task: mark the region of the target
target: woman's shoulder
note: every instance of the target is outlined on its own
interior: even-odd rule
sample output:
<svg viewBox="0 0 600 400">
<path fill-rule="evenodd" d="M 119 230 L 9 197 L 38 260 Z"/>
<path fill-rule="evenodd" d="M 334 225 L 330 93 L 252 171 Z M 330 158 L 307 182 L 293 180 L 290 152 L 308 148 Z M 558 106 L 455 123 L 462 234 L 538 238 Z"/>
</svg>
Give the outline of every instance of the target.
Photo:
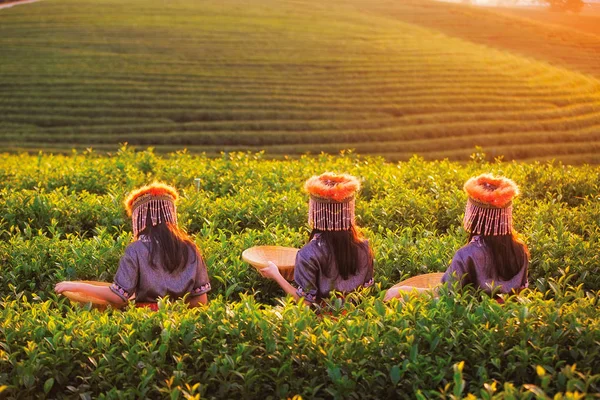
<svg viewBox="0 0 600 400">
<path fill-rule="evenodd" d="M 125 250 L 125 254 L 131 255 L 143 253 L 147 253 L 149 250 L 149 245 L 151 244 L 151 240 L 145 236 L 140 236 L 139 238 L 128 245 Z"/>
<path fill-rule="evenodd" d="M 317 234 L 309 241 L 303 246 L 300 248 L 299 253 L 303 255 L 312 254 L 316 252 L 321 251 L 325 248 L 326 244 L 322 239 L 319 234 Z"/>
<path fill-rule="evenodd" d="M 310 260 L 314 261 L 322 258 L 328 254 L 329 250 L 326 243 L 318 233 L 307 243 L 298 251 L 297 257 L 297 261 L 306 261 Z"/>
<path fill-rule="evenodd" d="M 370 250 L 370 243 L 368 239 L 364 238 L 365 239 L 360 240 L 360 242 L 358 242 L 358 245 L 368 250 L 369 248 Z"/>
<path fill-rule="evenodd" d="M 471 239 L 469 243 L 460 248 L 456 253 L 457 257 L 467 258 L 467 257 L 479 254 L 483 254 L 487 251 L 487 247 L 482 237 L 477 235 Z"/>
<path fill-rule="evenodd" d="M 188 254 L 188 265 L 191 264 L 204 264 L 204 261 L 199 249 L 195 243 L 191 242 L 187 244 L 189 253 Z"/>
<path fill-rule="evenodd" d="M 328 251 L 327 244 L 322 238 L 321 234 L 315 234 L 313 238 L 300 249 L 300 251 L 308 251 L 317 249 L 323 251 Z M 358 242 L 358 245 L 366 249 L 370 249 L 369 239 L 363 239 Z"/>
</svg>

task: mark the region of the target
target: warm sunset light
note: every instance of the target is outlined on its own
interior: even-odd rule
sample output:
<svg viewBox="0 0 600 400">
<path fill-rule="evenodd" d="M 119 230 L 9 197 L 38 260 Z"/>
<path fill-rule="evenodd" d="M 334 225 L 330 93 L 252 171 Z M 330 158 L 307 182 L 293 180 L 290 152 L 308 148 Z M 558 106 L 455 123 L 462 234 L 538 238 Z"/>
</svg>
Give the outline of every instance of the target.
<svg viewBox="0 0 600 400">
<path fill-rule="evenodd" d="M 600 387 L 600 0 L 0 0 L 0 399 L 234 399 L 239 400 L 378 399 L 597 399 Z"/>
</svg>

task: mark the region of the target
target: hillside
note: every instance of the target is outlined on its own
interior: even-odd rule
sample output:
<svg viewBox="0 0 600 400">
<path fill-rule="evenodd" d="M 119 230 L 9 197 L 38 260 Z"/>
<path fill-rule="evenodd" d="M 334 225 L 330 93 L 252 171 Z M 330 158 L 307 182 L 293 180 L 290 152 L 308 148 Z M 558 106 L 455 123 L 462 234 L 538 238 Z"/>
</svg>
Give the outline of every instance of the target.
<svg viewBox="0 0 600 400">
<path fill-rule="evenodd" d="M 550 12 L 542 9 L 480 7 L 460 4 L 431 2 L 420 0 L 409 0 L 401 2 L 390 0 L 382 0 L 372 3 L 368 3 L 361 0 L 354 0 L 359 9 L 367 13 L 382 15 L 404 22 L 411 23 L 471 42 L 506 51 L 528 58 L 533 58 L 557 66 L 591 75 L 600 78 L 600 13 L 589 11 L 580 14 Z"/>
<path fill-rule="evenodd" d="M 599 162 L 600 138 L 600 83 L 597 72 L 600 44 L 594 35 L 577 32 L 564 36 L 564 29 L 486 10 L 418 0 L 397 1 L 343 0 L 323 2 L 315 0 L 205 1 L 179 0 L 173 1 L 51 0 L 0 11 L 0 148 L 4 150 L 49 150 L 68 152 L 72 147 L 114 151 L 122 141 L 167 152 L 185 147 L 192 151 L 214 153 L 233 150 L 265 150 L 269 156 L 337 151 L 353 147 L 357 152 L 382 155 L 391 160 L 407 159 L 415 152 L 428 159 L 445 158 L 466 160 L 478 144 L 491 156 L 525 160 L 556 158 L 572 163 Z M 527 40 L 514 41 L 515 35 Z"/>
<path fill-rule="evenodd" d="M 503 8 L 498 11 L 503 13 L 515 15 L 523 18 L 532 19 L 545 24 L 560 26 L 576 31 L 600 36 L 600 3 L 588 3 L 580 14 L 553 12 L 547 9 L 527 8 Z"/>
</svg>

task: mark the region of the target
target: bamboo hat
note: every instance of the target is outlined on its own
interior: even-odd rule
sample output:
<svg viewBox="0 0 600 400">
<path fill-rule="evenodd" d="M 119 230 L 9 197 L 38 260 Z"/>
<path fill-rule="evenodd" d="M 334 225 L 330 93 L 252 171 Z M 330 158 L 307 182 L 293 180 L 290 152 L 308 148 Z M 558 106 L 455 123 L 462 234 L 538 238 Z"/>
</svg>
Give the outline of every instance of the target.
<svg viewBox="0 0 600 400">
<path fill-rule="evenodd" d="M 464 228 L 470 233 L 486 235 L 506 235 L 512 233 L 512 200 L 519 195 L 519 189 L 515 182 L 507 178 L 501 176 L 497 177 L 490 174 L 483 174 L 476 177 L 471 178 L 464 184 L 464 189 L 468 196 L 465 214 L 463 222 Z"/>
</svg>

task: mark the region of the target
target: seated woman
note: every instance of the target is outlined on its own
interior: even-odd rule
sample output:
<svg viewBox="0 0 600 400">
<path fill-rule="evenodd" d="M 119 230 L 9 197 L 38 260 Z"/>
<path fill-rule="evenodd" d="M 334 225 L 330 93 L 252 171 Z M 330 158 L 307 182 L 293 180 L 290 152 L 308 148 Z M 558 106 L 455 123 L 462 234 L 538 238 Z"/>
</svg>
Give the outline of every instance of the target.
<svg viewBox="0 0 600 400">
<path fill-rule="evenodd" d="M 262 275 L 276 281 L 284 291 L 297 299 L 303 299 L 310 304 L 318 303 L 322 300 L 328 298 L 331 291 L 349 292 L 361 287 L 367 287 L 373 285 L 373 256 L 368 243 L 359 232 L 355 222 L 355 194 L 360 188 L 360 183 L 355 177 L 344 174 L 325 173 L 319 176 L 314 176 L 305 183 L 305 189 L 309 194 L 309 224 L 312 229 L 308 243 L 298 252 L 295 264 L 294 279 L 298 287 L 294 287 L 282 277 L 276 265 L 270 262 L 268 267 L 260 271 Z"/>
<path fill-rule="evenodd" d="M 188 303 L 191 307 L 207 303 L 207 292 L 211 289 L 206 266 L 195 243 L 178 227 L 175 203 L 178 197 L 177 191 L 171 186 L 155 183 L 132 192 L 125 201 L 126 210 L 132 218 L 134 242 L 127 246 L 111 286 L 97 286 L 80 282 L 63 282 L 56 284 L 55 292 L 75 291 L 106 300 L 116 307 L 122 307 L 135 294 L 136 306 L 146 306 L 157 310 L 157 298 L 165 296 L 178 299 L 189 293 Z"/>
<path fill-rule="evenodd" d="M 529 259 L 528 248 L 518 237 L 512 223 L 512 200 L 520 193 L 517 185 L 511 180 L 504 177 L 495 177 L 489 174 L 483 174 L 468 180 L 464 186 L 468 199 L 463 224 L 466 231 L 470 233 L 467 245 L 457 251 L 449 267 L 442 278 L 442 283 L 458 281 L 460 286 L 470 285 L 491 295 L 513 293 L 528 286 L 527 278 Z M 388 290 L 385 300 L 400 296 L 403 292 L 426 290 L 403 286 Z"/>
</svg>

